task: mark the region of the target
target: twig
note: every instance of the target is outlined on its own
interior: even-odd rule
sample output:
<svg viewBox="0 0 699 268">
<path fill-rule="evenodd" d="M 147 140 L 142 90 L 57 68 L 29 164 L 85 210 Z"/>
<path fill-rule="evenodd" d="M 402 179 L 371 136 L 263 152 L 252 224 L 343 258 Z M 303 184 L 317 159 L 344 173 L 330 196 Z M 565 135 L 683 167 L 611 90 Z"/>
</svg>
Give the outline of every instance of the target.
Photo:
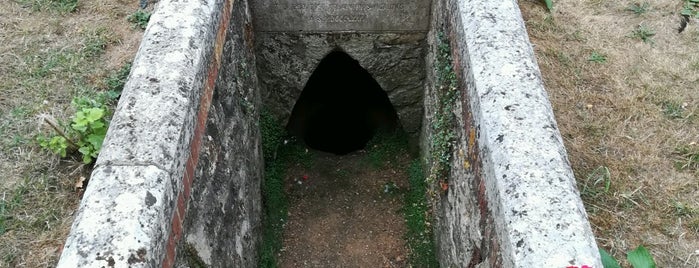
<svg viewBox="0 0 699 268">
<path fill-rule="evenodd" d="M 73 149 L 77 150 L 80 147 L 71 140 L 54 122 L 48 118 L 44 117 L 44 121 L 48 124 L 61 136 L 70 144 Z"/>
</svg>

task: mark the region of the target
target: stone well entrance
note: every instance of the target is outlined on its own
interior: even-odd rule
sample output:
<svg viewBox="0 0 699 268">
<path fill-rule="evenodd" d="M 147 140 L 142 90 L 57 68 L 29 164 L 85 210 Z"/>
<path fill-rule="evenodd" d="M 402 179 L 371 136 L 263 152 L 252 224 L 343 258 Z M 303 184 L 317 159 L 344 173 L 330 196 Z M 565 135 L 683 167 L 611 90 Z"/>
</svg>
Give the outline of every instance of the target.
<svg viewBox="0 0 699 268">
<path fill-rule="evenodd" d="M 314 71 L 324 57 L 334 50 L 342 50 L 366 70 L 385 92 L 396 111 L 402 128 L 415 139 L 419 134 L 422 121 L 425 71 L 426 35 L 428 31 L 431 0 L 389 1 L 369 0 L 335 1 L 297 1 L 257 1 L 252 4 L 252 12 L 255 31 L 256 57 L 263 105 L 270 108 L 277 118 L 284 122 L 288 121 L 294 106 Z"/>
<path fill-rule="evenodd" d="M 294 107 L 287 125 L 287 130 L 292 134 L 302 139 L 306 145 L 314 149 L 339 154 L 344 154 L 364 148 L 373 135 L 380 131 L 390 132 L 398 127 L 396 113 L 386 94 L 368 72 L 360 66 L 358 62 L 345 53 L 338 50 L 330 53 L 322 60 L 307 82 L 305 87 Z"/>
</svg>

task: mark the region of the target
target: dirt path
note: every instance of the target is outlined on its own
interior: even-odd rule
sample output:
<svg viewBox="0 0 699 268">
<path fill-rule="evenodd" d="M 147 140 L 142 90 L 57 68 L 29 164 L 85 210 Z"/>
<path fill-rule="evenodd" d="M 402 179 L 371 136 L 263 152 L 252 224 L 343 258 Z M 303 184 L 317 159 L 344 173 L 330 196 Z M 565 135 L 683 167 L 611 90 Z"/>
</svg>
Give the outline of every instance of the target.
<svg viewBox="0 0 699 268">
<path fill-rule="evenodd" d="M 312 163 L 294 165 L 287 171 L 286 190 L 289 201 L 289 218 L 284 230 L 283 245 L 280 259 L 281 267 L 405 267 L 407 253 L 404 237 L 406 230 L 405 222 L 401 210 L 403 206 L 403 193 L 408 184 L 407 175 L 408 158 L 400 160 L 389 167 L 373 168 L 367 163 L 366 152 L 356 152 L 343 157 L 315 151 Z"/>
</svg>

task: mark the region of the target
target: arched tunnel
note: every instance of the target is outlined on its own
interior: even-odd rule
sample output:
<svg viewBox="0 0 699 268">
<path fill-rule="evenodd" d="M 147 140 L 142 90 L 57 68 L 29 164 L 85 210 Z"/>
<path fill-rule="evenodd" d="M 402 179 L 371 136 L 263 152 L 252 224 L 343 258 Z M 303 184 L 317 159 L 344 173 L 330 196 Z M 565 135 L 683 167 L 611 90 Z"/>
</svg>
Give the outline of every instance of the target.
<svg viewBox="0 0 699 268">
<path fill-rule="evenodd" d="M 398 128 L 398 116 L 387 95 L 367 70 L 361 67 L 357 61 L 343 51 L 335 50 L 324 57 L 311 75 L 293 109 L 286 129 L 293 135 L 304 141 L 308 147 L 318 150 L 342 155 L 364 148 L 369 140 L 377 133 L 381 131 L 392 131 Z"/>
</svg>

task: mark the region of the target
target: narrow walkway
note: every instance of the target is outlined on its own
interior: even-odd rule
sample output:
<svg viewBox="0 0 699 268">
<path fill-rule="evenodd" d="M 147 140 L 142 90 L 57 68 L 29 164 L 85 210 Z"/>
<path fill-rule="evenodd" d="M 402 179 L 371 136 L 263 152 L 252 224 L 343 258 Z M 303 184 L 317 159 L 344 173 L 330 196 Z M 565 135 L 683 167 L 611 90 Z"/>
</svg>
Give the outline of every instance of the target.
<svg viewBox="0 0 699 268">
<path fill-rule="evenodd" d="M 342 156 L 319 152 L 313 152 L 312 162 L 294 164 L 287 172 L 286 191 L 289 201 L 289 216 L 284 231 L 283 246 L 279 260 L 282 267 L 406 267 L 407 252 L 404 238 L 406 230 L 405 222 L 401 210 L 403 206 L 403 194 L 408 186 L 407 172 L 408 158 L 404 157 L 396 163 L 388 164 L 381 168 L 375 168 L 369 163 L 367 153 L 361 151 Z"/>
</svg>

